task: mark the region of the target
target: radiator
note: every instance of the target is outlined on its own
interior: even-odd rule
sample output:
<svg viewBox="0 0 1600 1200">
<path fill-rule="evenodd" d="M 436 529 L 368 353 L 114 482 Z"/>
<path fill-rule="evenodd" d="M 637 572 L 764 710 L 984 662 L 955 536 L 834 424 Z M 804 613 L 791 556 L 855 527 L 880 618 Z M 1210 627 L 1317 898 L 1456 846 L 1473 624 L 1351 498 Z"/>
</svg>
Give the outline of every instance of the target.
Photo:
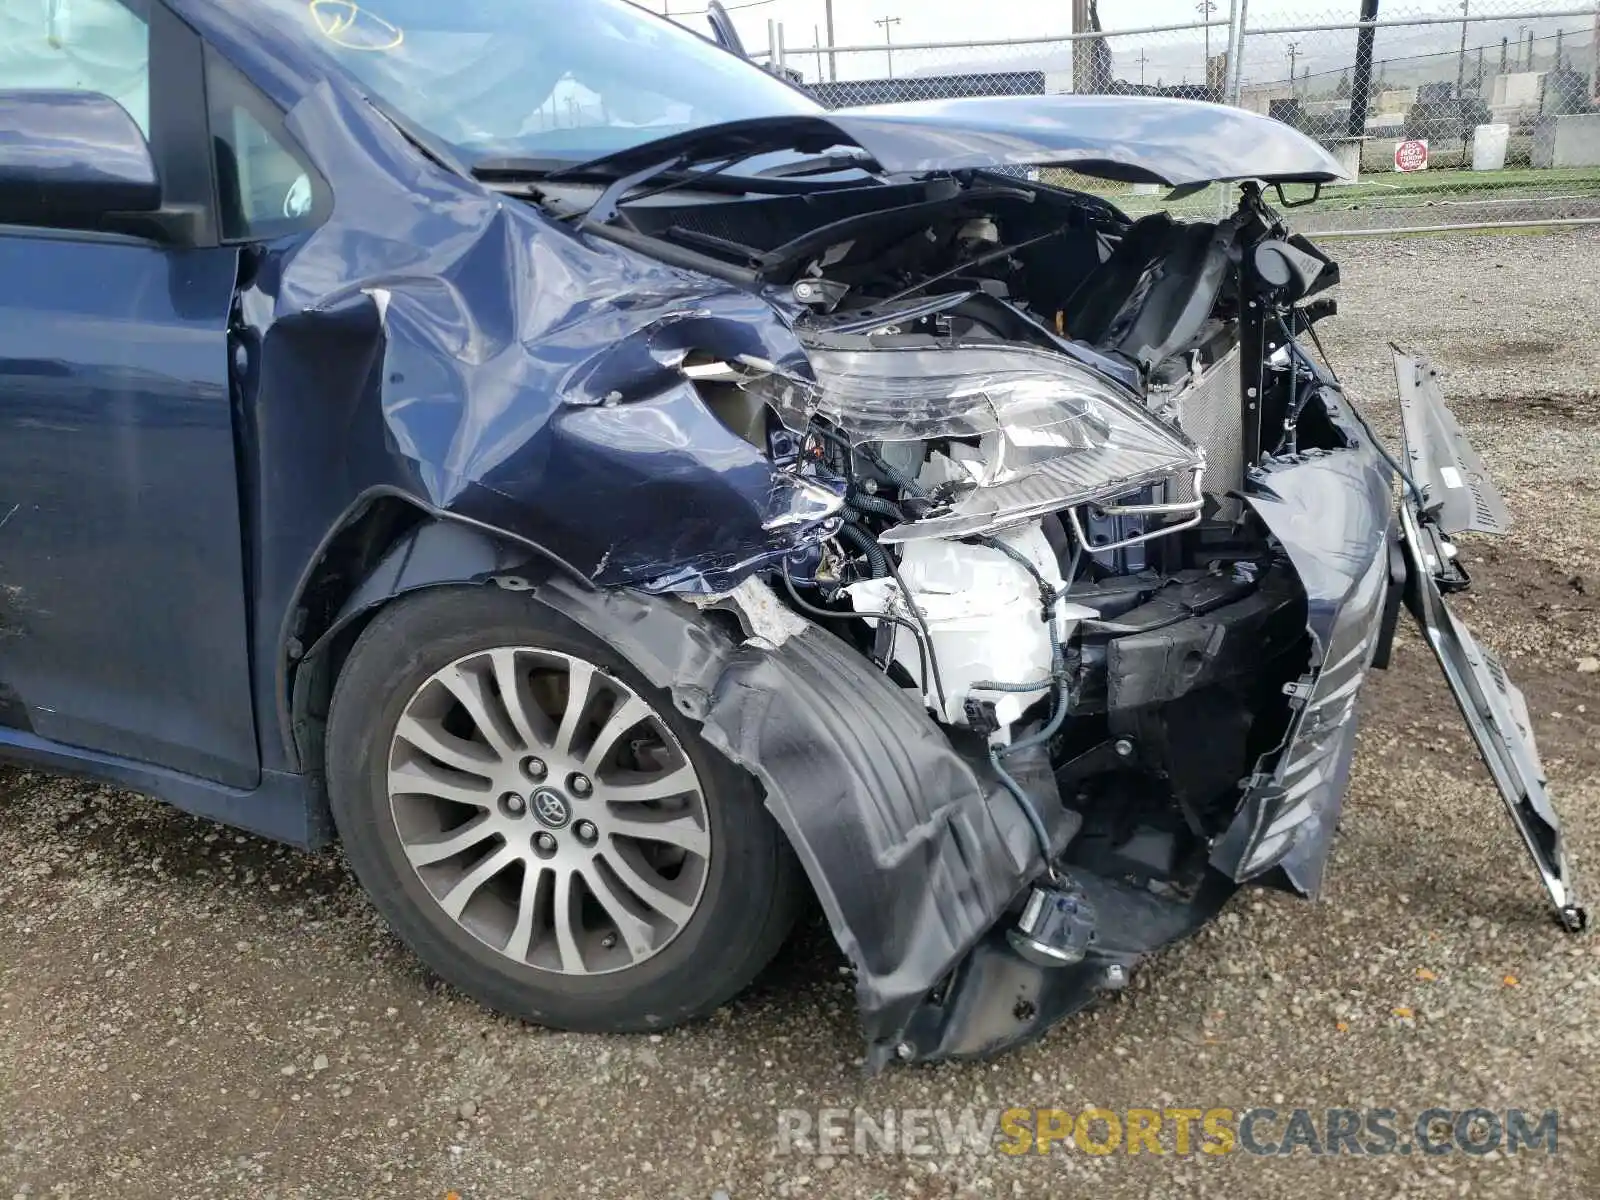
<svg viewBox="0 0 1600 1200">
<path fill-rule="evenodd" d="M 1239 515 L 1240 501 L 1228 498 L 1228 493 L 1242 491 L 1244 479 L 1243 419 L 1240 384 L 1240 351 L 1237 345 L 1195 381 L 1187 385 L 1172 398 L 1181 429 L 1204 451 L 1206 467 L 1202 483 L 1204 493 L 1217 499 L 1222 519 L 1231 521 Z M 1175 500 L 1194 499 L 1191 481 L 1187 477 L 1168 486 Z"/>
</svg>

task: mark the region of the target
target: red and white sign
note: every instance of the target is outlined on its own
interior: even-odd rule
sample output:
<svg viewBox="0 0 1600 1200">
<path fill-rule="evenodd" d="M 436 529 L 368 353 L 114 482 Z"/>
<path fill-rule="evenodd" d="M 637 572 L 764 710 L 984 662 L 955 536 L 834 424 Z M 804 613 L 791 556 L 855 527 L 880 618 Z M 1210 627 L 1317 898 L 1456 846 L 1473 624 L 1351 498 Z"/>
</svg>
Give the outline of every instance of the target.
<svg viewBox="0 0 1600 1200">
<path fill-rule="evenodd" d="M 1426 139 L 1399 140 L 1394 149 L 1394 167 L 1396 171 L 1407 173 L 1428 169 L 1428 143 Z"/>
</svg>

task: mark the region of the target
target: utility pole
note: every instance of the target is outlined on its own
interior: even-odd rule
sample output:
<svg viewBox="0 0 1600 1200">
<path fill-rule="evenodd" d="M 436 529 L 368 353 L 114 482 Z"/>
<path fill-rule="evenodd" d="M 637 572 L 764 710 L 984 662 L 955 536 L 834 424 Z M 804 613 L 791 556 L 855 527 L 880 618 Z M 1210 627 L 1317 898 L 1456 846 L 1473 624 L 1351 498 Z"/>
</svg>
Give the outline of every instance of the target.
<svg viewBox="0 0 1600 1200">
<path fill-rule="evenodd" d="M 825 25 L 829 49 L 828 60 L 828 77 L 831 82 L 837 79 L 836 66 L 836 53 L 832 50 L 835 43 L 833 0 L 825 0 Z"/>
<path fill-rule="evenodd" d="M 1346 132 L 1348 137 L 1359 138 L 1365 134 L 1367 112 L 1370 100 L 1374 36 L 1375 31 L 1372 24 L 1378 17 L 1379 0 L 1361 0 L 1360 21 L 1365 23 L 1359 27 Z"/>
<path fill-rule="evenodd" d="M 1094 92 L 1096 81 L 1092 80 L 1094 57 L 1092 40 L 1076 36 L 1072 42 L 1073 92 L 1081 94 Z M 1090 33 L 1089 0 L 1071 0 L 1071 31 L 1075 36 Z"/>
<path fill-rule="evenodd" d="M 1248 7 L 1247 0 L 1230 0 L 1229 30 L 1225 45 L 1222 102 L 1238 106 L 1242 89 L 1242 38 Z M 1219 215 L 1225 215 L 1221 207 L 1227 195 L 1228 189 L 1219 187 Z"/>
<path fill-rule="evenodd" d="M 1138 60 L 1140 68 L 1140 84 L 1142 88 L 1145 84 L 1145 69 L 1147 58 L 1145 51 L 1141 47 Z"/>
<path fill-rule="evenodd" d="M 1296 58 L 1299 47 L 1298 42 L 1289 42 L 1287 46 L 1287 52 L 1289 60 L 1289 80 L 1292 99 L 1296 94 Z"/>
<path fill-rule="evenodd" d="M 1456 96 L 1458 100 L 1463 96 L 1465 72 L 1465 56 L 1468 27 L 1469 0 L 1461 0 L 1460 7 L 1463 14 L 1458 55 L 1458 74 L 1456 90 Z"/>
<path fill-rule="evenodd" d="M 1208 85 L 1210 80 L 1210 62 L 1209 39 L 1210 17 L 1216 11 L 1217 6 L 1214 0 L 1199 0 L 1196 9 L 1204 23 L 1205 54 L 1204 75 Z"/>
<path fill-rule="evenodd" d="M 1600 8 L 1597 8 L 1593 32 L 1591 39 L 1590 48 L 1594 58 L 1594 65 L 1591 74 L 1591 102 L 1600 105 Z"/>
<path fill-rule="evenodd" d="M 901 18 L 887 16 L 884 18 L 875 20 L 874 23 L 884 28 L 886 39 L 888 71 L 888 78 L 893 79 L 892 38 L 892 26 L 901 23 Z"/>
</svg>

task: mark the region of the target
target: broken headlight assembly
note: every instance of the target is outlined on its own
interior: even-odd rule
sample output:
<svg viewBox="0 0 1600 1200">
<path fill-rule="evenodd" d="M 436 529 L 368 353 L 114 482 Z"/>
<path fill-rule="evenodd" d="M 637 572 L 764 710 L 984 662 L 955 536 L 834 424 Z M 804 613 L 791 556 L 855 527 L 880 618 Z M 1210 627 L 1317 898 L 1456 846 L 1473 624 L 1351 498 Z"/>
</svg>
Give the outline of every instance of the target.
<svg viewBox="0 0 1600 1200">
<path fill-rule="evenodd" d="M 1080 504 L 1110 500 L 1182 472 L 1203 469 L 1203 453 L 1178 430 L 1149 415 L 1135 396 L 1069 358 L 1023 347 L 964 346 L 955 348 L 815 349 L 809 354 L 817 382 L 812 388 L 787 388 L 777 404 L 792 411 L 803 402 L 803 418 L 825 417 L 857 443 L 872 443 L 939 501 L 917 518 L 883 531 L 881 542 L 982 535 Z M 1193 505 L 1154 506 L 1161 512 L 1188 513 Z"/>
</svg>

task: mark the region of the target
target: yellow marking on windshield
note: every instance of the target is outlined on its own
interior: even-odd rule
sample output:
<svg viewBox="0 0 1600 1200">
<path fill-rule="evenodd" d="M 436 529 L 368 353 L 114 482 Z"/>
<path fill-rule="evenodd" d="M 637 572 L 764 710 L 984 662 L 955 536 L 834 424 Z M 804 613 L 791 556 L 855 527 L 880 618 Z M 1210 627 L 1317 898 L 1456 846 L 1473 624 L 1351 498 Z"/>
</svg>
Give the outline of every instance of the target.
<svg viewBox="0 0 1600 1200">
<path fill-rule="evenodd" d="M 345 48 L 363 51 L 385 52 L 395 49 L 403 43 L 404 35 L 400 28 L 348 0 L 309 0 L 308 6 L 316 26 L 324 37 Z"/>
</svg>

